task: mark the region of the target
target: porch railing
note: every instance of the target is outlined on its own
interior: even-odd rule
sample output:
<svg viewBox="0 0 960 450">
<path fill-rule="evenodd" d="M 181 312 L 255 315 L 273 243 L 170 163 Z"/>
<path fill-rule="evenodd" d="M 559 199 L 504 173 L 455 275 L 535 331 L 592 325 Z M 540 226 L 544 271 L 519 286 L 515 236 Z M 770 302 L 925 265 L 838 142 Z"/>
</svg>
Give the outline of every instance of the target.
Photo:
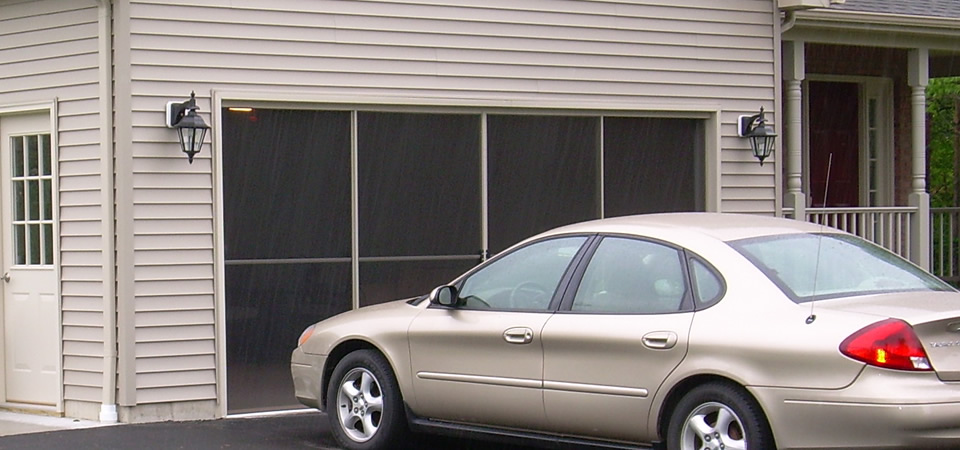
<svg viewBox="0 0 960 450">
<path fill-rule="evenodd" d="M 909 260 L 912 260 L 911 234 L 915 231 L 912 226 L 912 220 L 918 209 L 914 207 L 858 207 L 856 208 L 806 208 L 806 217 L 808 221 L 840 229 L 862 237 L 886 248 Z M 960 206 L 950 208 L 931 208 L 929 238 L 930 252 L 930 272 L 942 279 L 956 286 L 960 286 Z M 784 208 L 784 216 L 795 218 L 792 210 Z"/>
<path fill-rule="evenodd" d="M 931 208 L 931 271 L 940 278 L 954 285 L 960 284 L 960 208 L 953 207 L 951 208 Z"/>
<path fill-rule="evenodd" d="M 911 220 L 913 215 L 917 213 L 917 208 L 911 207 L 853 207 L 849 208 L 806 208 L 807 221 L 840 229 L 875 243 L 907 259 L 911 259 L 911 235 L 912 231 Z"/>
</svg>

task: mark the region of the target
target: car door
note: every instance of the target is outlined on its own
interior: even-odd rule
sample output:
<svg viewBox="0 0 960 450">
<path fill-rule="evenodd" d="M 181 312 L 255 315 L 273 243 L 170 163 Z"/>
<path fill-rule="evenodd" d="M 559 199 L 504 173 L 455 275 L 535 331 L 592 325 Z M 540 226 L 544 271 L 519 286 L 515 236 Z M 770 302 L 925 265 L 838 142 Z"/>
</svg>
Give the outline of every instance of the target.
<svg viewBox="0 0 960 450">
<path fill-rule="evenodd" d="M 414 319 L 409 329 L 413 386 L 416 396 L 414 413 L 420 417 L 520 429 L 543 429 L 546 425 L 541 388 L 543 364 L 541 337 L 542 328 L 559 303 L 563 283 L 589 237 L 583 236 L 565 236 L 538 241 L 498 257 L 470 273 L 457 283 L 458 305 L 454 307 L 430 306 Z"/>
<path fill-rule="evenodd" d="M 564 434 L 637 442 L 649 441 L 653 437 L 646 427 L 652 399 L 663 381 L 685 356 L 690 325 L 693 317 L 693 303 L 683 251 L 661 243 L 624 237 L 609 236 L 602 239 L 593 251 L 584 267 L 576 289 L 571 287 L 560 311 L 549 319 L 542 332 L 544 351 L 544 404 L 550 429 Z"/>
</svg>

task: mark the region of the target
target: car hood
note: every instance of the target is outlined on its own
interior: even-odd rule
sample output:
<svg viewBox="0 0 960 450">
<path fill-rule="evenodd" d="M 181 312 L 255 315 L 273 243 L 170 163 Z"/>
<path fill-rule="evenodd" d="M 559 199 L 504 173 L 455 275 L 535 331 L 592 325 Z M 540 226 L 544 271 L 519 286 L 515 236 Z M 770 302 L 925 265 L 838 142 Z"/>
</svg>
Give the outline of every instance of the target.
<svg viewBox="0 0 960 450">
<path fill-rule="evenodd" d="M 404 342 L 410 321 L 423 309 L 419 306 L 411 303 L 409 298 L 365 307 L 345 312 L 319 322 L 315 325 L 315 329 L 312 336 L 301 348 L 305 353 L 319 355 L 328 355 L 331 349 L 341 342 L 354 339 L 362 340 L 379 347 Z"/>
<path fill-rule="evenodd" d="M 921 342 L 934 369 L 943 381 L 960 381 L 960 292 L 921 291 L 862 296 L 850 298 L 829 300 L 817 303 L 814 307 L 876 316 L 878 320 L 889 318 L 897 318 L 905 321 L 911 325 Z"/>
</svg>

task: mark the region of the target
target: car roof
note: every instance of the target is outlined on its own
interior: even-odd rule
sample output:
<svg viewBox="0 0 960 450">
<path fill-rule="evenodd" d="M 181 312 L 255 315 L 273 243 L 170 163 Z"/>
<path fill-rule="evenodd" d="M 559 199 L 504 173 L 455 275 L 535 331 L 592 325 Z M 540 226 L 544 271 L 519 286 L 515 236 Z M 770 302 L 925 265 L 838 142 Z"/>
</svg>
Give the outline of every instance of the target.
<svg viewBox="0 0 960 450">
<path fill-rule="evenodd" d="M 697 234 L 723 241 L 730 241 L 752 237 L 804 233 L 839 233 L 839 230 L 807 222 L 761 215 L 724 213 L 662 213 L 616 217 L 585 222 L 561 227 L 547 232 L 538 237 L 550 235 L 577 233 L 598 233 L 633 234 L 653 237 Z"/>
</svg>

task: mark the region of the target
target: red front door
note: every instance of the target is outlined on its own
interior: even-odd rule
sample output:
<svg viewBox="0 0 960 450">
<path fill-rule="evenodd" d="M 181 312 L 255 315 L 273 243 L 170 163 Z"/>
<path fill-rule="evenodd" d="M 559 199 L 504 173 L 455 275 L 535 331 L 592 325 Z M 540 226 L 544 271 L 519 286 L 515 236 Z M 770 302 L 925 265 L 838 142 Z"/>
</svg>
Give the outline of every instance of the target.
<svg viewBox="0 0 960 450">
<path fill-rule="evenodd" d="M 809 119 L 810 151 L 809 160 L 810 190 L 813 207 L 849 207 L 860 206 L 859 151 L 859 87 L 858 83 L 810 81 L 809 86 Z M 823 201 L 826 189 L 826 202 Z"/>
</svg>

